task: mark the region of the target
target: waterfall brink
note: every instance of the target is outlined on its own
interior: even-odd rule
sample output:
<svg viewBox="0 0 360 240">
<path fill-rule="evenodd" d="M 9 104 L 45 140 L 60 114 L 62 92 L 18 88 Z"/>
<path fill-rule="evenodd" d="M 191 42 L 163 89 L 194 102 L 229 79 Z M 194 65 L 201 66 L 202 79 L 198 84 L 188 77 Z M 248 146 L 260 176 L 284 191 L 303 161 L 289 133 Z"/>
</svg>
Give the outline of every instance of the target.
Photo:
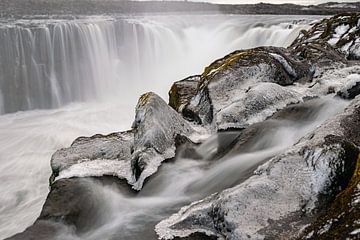
<svg viewBox="0 0 360 240">
<path fill-rule="evenodd" d="M 172 82 L 188 76 L 202 72 L 203 67 L 207 65 L 213 60 L 237 49 L 266 45 L 285 46 L 291 42 L 300 30 L 307 27 L 307 23 L 299 23 L 292 20 L 301 19 L 301 16 L 226 16 L 222 15 L 206 16 L 178 16 L 116 17 L 84 17 L 77 19 L 43 19 L 7 20 L 0 28 L 0 114 L 23 110 L 57 108 L 72 102 L 97 101 L 116 96 L 121 101 L 130 101 L 134 105 L 138 95 L 145 91 L 151 90 L 165 96 Z"/>
</svg>

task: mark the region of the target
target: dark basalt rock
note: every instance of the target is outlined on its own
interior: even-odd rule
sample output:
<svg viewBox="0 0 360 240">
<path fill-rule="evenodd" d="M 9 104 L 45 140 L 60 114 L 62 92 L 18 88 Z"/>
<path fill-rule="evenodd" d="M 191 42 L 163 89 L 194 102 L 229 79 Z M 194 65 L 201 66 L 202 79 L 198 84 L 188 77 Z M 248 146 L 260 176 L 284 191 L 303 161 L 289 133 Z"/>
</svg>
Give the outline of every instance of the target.
<svg viewBox="0 0 360 240">
<path fill-rule="evenodd" d="M 51 189 L 40 215 L 36 222 L 22 233 L 20 233 L 8 239 L 15 240 L 19 239 L 26 240 L 44 240 L 55 239 L 59 235 L 70 231 L 75 235 L 89 230 L 93 227 L 98 226 L 101 222 L 100 218 L 103 214 L 102 204 L 104 200 L 101 195 L 97 190 L 102 187 L 112 187 L 117 189 L 127 196 L 133 196 L 136 194 L 129 186 L 126 182 L 114 177 L 102 177 L 98 178 L 80 178 L 62 179 L 58 180 L 52 184 Z"/>
<path fill-rule="evenodd" d="M 200 79 L 200 75 L 195 75 L 197 76 L 192 76 L 187 78 L 183 80 L 178 81 L 173 84 L 169 92 L 169 105 L 176 110 L 176 111 L 181 112 L 185 106 L 197 92 L 197 87 L 199 83 Z"/>
</svg>

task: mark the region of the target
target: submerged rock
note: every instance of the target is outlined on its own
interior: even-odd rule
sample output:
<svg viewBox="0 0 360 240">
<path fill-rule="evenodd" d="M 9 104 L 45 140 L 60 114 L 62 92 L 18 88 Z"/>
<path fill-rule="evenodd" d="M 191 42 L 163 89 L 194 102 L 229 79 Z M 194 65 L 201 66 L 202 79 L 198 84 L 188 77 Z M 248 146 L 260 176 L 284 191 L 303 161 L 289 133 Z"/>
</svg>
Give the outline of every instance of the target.
<svg viewBox="0 0 360 240">
<path fill-rule="evenodd" d="M 258 168 L 256 174 L 241 184 L 183 208 L 176 214 L 158 224 L 156 230 L 161 239 L 171 239 L 175 237 L 186 237 L 194 233 L 203 233 L 210 236 L 214 236 L 224 239 L 245 239 L 249 237 L 259 239 L 275 237 L 289 238 L 296 235 L 307 222 L 317 208 L 321 207 L 338 192 L 338 189 L 344 189 L 348 184 L 355 170 L 356 161 L 359 153 L 358 145 L 360 140 L 358 135 L 353 135 L 351 130 L 358 126 L 360 115 L 360 99 L 358 96 L 344 113 L 338 115 L 310 134 L 301 139 L 296 145 L 284 153 L 277 156 Z M 285 226 L 277 228 L 277 224 Z"/>
<path fill-rule="evenodd" d="M 80 234 L 89 230 L 101 224 L 104 220 L 103 216 L 106 215 L 106 206 L 103 206 L 104 199 L 100 196 L 102 193 L 99 188 L 111 187 L 120 190 L 125 196 L 134 196 L 136 193 L 132 191 L 125 181 L 120 180 L 115 177 L 100 177 L 98 178 L 82 178 L 60 179 L 53 183 L 40 215 L 33 225 L 28 228 L 22 233 L 17 234 L 10 238 L 12 240 L 22 240 L 27 239 L 31 240 L 68 239 L 70 235 L 75 237 L 72 239 L 78 239 L 75 234 Z"/>
</svg>

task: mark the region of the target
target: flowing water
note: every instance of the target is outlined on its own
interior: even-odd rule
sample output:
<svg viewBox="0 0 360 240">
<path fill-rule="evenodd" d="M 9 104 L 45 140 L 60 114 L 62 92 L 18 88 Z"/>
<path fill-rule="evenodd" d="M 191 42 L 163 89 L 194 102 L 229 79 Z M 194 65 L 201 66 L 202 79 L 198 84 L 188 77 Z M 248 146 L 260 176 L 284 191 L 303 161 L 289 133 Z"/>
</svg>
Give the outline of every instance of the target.
<svg viewBox="0 0 360 240">
<path fill-rule="evenodd" d="M 154 230 L 154 225 L 171 214 L 178 211 L 180 207 L 242 182 L 249 177 L 259 164 L 280 153 L 297 142 L 300 138 L 313 130 L 330 117 L 341 111 L 347 106 L 348 102 L 328 97 L 312 101 L 306 105 L 308 109 L 301 113 L 295 113 L 297 117 L 288 119 L 269 120 L 263 125 L 258 126 L 261 130 L 251 138 L 252 145 L 244 151 L 236 151 L 216 161 L 209 161 L 204 155 L 202 160 L 179 157 L 173 162 L 164 164 L 159 173 L 149 181 L 137 196 L 130 196 L 113 187 L 105 187 L 101 184 L 89 181 L 88 183 L 93 190 L 92 197 L 99 204 L 94 204 L 100 211 L 92 210 L 97 213 L 94 221 L 90 226 L 91 230 L 75 235 L 70 228 L 57 236 L 56 240 L 89 240 L 106 239 L 110 240 L 123 239 L 132 239 L 136 240 L 147 239 L 157 239 Z M 210 152 L 219 148 L 222 143 L 219 136 L 214 136 L 197 148 L 197 153 Z M 222 137 L 235 134 L 240 133 L 221 133 Z"/>
<path fill-rule="evenodd" d="M 140 94 L 147 91 L 155 91 L 165 99 L 172 82 L 200 72 L 214 60 L 234 50 L 264 45 L 286 46 L 293 40 L 301 29 L 307 28 L 309 22 L 294 21 L 304 19 L 317 19 L 317 17 L 291 16 L 238 16 L 216 15 L 169 16 L 160 15 L 156 16 L 103 16 L 54 18 L 0 19 L 0 115 L 0 148 L 0 239 L 21 231 L 33 223 L 39 214 L 48 192 L 48 178 L 50 174 L 50 156 L 57 149 L 68 146 L 77 136 L 118 131 L 128 129 L 134 116 L 134 107 Z M 138 197 L 129 198 L 110 188 L 98 187 L 99 198 L 103 199 L 103 206 L 108 209 L 103 217 L 103 224 L 94 231 L 84 234 L 83 239 L 105 239 L 118 230 L 123 228 L 129 233 L 138 231 L 141 221 L 155 222 L 181 203 L 196 199 L 209 193 L 230 186 L 240 180 L 236 177 L 222 180 L 221 171 L 247 171 L 256 164 L 284 149 L 291 141 L 282 141 L 287 134 L 294 131 L 293 126 L 279 128 L 273 145 L 261 150 L 255 148 L 251 152 L 228 159 L 220 163 L 213 163 L 209 169 L 207 162 L 188 159 L 179 159 L 174 163 L 166 164 L 160 174 L 150 181 Z M 294 126 L 299 134 L 290 138 L 294 142 L 310 126 Z M 211 151 L 203 144 L 203 152 Z M 213 149 L 214 143 L 208 143 Z"/>
</svg>

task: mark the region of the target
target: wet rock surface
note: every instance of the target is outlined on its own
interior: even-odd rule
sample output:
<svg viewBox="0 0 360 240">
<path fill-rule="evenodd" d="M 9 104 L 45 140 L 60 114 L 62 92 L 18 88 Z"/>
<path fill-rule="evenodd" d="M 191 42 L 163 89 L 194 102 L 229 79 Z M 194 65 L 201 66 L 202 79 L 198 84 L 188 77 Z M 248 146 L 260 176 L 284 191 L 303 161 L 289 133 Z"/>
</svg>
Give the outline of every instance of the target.
<svg viewBox="0 0 360 240">
<path fill-rule="evenodd" d="M 51 184 L 56 178 L 63 178 L 68 176 L 95 176 L 99 174 L 102 175 L 103 168 L 99 166 L 99 162 L 102 162 L 109 167 L 112 166 L 111 171 L 115 171 L 115 166 L 120 166 L 120 168 L 124 168 L 126 166 L 126 162 L 131 158 L 131 149 L 134 143 L 133 142 L 134 135 L 132 131 L 120 133 L 114 133 L 106 136 L 100 135 L 96 135 L 88 138 L 86 137 L 81 137 L 75 140 L 70 148 L 61 149 L 54 153 L 51 160 L 51 165 L 53 172 L 53 174 L 50 180 Z M 108 175 L 116 175 L 120 178 L 128 179 L 129 178 L 128 174 L 114 173 Z M 74 174 L 75 168 L 81 168 L 82 170 Z"/>
<path fill-rule="evenodd" d="M 53 183 L 49 194 L 39 217 L 32 226 L 31 226 L 22 233 L 18 234 L 8 239 L 28 239 L 34 240 L 65 239 L 60 235 L 66 233 L 79 234 L 101 224 L 99 218 L 105 209 L 101 208 L 103 200 L 96 190 L 94 186 L 111 187 L 118 189 L 127 196 L 134 196 L 136 193 L 128 186 L 126 182 L 115 177 L 103 177 L 93 178 L 82 178 L 60 179 Z"/>
</svg>

